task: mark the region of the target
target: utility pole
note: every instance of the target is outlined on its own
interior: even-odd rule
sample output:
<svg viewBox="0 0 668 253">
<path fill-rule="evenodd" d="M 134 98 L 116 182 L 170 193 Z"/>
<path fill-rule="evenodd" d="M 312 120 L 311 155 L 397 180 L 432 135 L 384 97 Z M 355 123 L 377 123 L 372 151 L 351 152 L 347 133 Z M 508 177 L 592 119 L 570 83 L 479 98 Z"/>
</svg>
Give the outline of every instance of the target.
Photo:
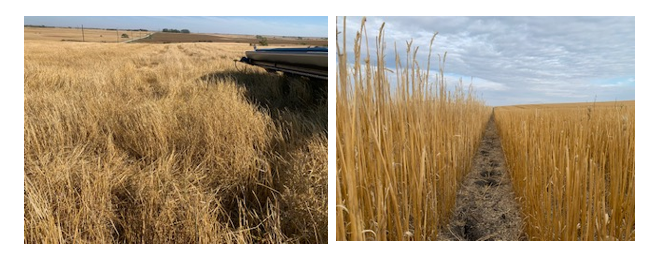
<svg viewBox="0 0 668 253">
<path fill-rule="evenodd" d="M 84 31 L 83 25 L 81 25 L 82 33 L 82 42 L 85 42 Z"/>
<path fill-rule="evenodd" d="M 118 29 L 116 29 L 117 35 L 117 43 L 119 43 Z"/>
</svg>

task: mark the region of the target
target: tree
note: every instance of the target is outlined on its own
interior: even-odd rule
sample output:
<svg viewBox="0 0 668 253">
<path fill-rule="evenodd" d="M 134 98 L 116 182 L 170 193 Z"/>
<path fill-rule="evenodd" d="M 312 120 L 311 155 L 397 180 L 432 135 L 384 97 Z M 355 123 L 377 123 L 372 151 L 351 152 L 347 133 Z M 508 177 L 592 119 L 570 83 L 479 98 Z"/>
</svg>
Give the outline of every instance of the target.
<svg viewBox="0 0 668 253">
<path fill-rule="evenodd" d="M 268 43 L 267 38 L 259 35 L 258 35 L 255 37 L 259 39 L 259 44 L 262 46 L 268 46 Z"/>
<path fill-rule="evenodd" d="M 121 36 L 121 38 L 128 38 L 130 37 L 126 34 L 124 32 Z"/>
<path fill-rule="evenodd" d="M 259 44 L 263 46 L 268 46 L 268 42 L 266 37 L 264 37 L 260 40 Z"/>
<path fill-rule="evenodd" d="M 190 33 L 189 29 L 180 29 L 182 30 L 176 29 L 171 29 L 166 28 L 162 29 L 162 32 L 169 33 Z"/>
</svg>

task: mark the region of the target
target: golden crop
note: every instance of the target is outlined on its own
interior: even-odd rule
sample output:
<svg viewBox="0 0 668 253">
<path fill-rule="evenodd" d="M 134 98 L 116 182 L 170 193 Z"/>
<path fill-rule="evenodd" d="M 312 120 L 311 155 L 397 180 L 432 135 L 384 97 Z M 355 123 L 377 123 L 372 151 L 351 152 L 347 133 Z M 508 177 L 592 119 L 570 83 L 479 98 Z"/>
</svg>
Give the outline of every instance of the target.
<svg viewBox="0 0 668 253">
<path fill-rule="evenodd" d="M 327 120 L 326 93 L 323 101 L 312 95 L 313 85 L 302 80 L 282 78 L 252 67 L 235 66 L 232 60 L 241 57 L 248 44 L 123 44 L 79 43 L 25 40 L 24 50 L 24 243 L 271 243 L 292 242 L 327 243 Z"/>
<path fill-rule="evenodd" d="M 588 104 L 570 104 L 497 107 L 494 113 L 502 139 L 504 152 L 516 194 L 520 197 L 519 201 L 526 219 L 528 237 L 533 240 L 635 240 L 635 103 L 631 101 Z"/>
<path fill-rule="evenodd" d="M 337 77 L 337 121 L 336 232 L 337 240 L 423 240 L 436 239 L 439 229 L 446 225 L 450 210 L 454 204 L 457 186 L 469 168 L 485 126 L 492 110 L 470 92 L 465 93 L 460 84 L 454 93 L 446 89 L 442 71 L 437 79 L 429 79 L 428 68 L 423 72 L 414 60 L 417 49 L 408 46 L 405 60 L 396 59 L 396 73 L 390 74 L 385 68 L 382 26 L 376 42 L 377 56 L 377 68 L 370 65 L 371 55 L 362 56 L 361 45 L 366 41 L 364 23 L 355 38 L 353 67 L 347 64 L 346 33 L 344 28 L 342 46 L 337 45 L 338 60 Z M 391 75 L 396 75 L 396 82 L 390 82 Z"/>
</svg>

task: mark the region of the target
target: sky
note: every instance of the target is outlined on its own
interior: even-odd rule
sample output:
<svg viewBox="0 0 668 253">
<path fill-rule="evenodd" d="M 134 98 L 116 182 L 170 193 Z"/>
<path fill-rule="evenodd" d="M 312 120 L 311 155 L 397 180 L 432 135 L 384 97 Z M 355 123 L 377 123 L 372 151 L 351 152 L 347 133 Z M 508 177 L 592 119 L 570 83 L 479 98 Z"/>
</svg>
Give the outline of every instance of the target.
<svg viewBox="0 0 668 253">
<path fill-rule="evenodd" d="M 304 17 L 300 16 L 294 17 L 222 17 L 200 16 L 196 17 L 186 16 L 97 16 L 93 17 L 87 16 L 24 16 L 24 25 L 36 25 L 78 27 L 105 28 L 162 30 L 163 28 L 176 29 L 187 29 L 194 33 L 210 33 L 233 34 L 262 35 L 299 36 L 310 37 L 327 37 L 328 21 L 327 16 L 317 17 Z"/>
<path fill-rule="evenodd" d="M 438 32 L 432 48 L 431 71 L 438 72 L 438 54 L 442 55 L 447 52 L 445 71 L 449 86 L 462 78 L 465 85 L 472 82 L 478 96 L 483 98 L 488 105 L 496 106 L 519 104 L 635 100 L 635 17 L 367 17 L 366 27 L 372 56 L 375 52 L 374 40 L 381 25 L 385 21 L 386 61 L 390 70 L 394 68 L 394 46 L 396 42 L 398 52 L 405 52 L 406 42 L 413 39 L 413 46 L 420 46 L 417 58 L 421 68 L 426 68 L 429 44 L 434 33 Z M 352 45 L 355 33 L 360 29 L 361 17 L 346 17 L 348 45 Z M 337 30 L 342 31 L 343 19 L 339 17 L 337 21 Z M 352 55 L 352 46 L 348 46 L 348 53 Z M 405 53 L 400 55 L 405 61 Z"/>
</svg>

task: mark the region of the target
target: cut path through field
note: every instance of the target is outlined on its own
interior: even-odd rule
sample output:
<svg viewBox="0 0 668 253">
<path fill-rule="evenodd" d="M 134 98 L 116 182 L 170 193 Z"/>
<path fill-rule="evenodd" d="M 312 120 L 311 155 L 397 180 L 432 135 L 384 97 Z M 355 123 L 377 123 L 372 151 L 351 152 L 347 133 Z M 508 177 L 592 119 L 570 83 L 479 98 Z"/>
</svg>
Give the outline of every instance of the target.
<svg viewBox="0 0 668 253">
<path fill-rule="evenodd" d="M 466 176 L 458 193 L 456 203 L 451 220 L 448 226 L 440 235 L 442 240 L 525 240 L 521 215 L 515 197 L 505 165 L 505 160 L 493 115 L 489 121 L 479 148 L 474 159 L 471 172 Z"/>
</svg>

